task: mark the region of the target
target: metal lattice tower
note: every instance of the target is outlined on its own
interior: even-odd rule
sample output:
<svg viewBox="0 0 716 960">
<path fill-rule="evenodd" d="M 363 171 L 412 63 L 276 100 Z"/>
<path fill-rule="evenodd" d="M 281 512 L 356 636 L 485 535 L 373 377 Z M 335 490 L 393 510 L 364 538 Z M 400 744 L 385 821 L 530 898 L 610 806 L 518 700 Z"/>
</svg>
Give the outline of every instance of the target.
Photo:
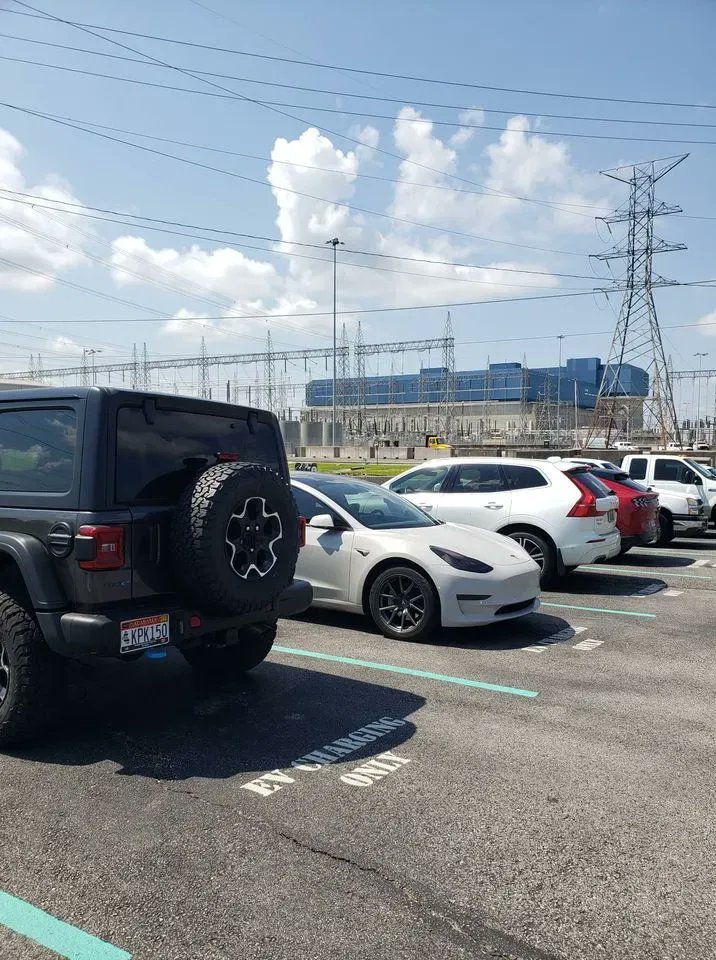
<svg viewBox="0 0 716 960">
<path fill-rule="evenodd" d="M 549 374 L 545 374 L 541 391 L 538 396 L 538 400 L 535 411 L 535 431 L 541 439 L 547 439 L 551 441 L 553 436 L 555 421 L 555 406 L 553 398 L 553 389 L 552 378 Z"/>
<path fill-rule="evenodd" d="M 342 325 L 340 345 L 341 349 L 338 353 L 337 362 L 337 394 L 338 420 L 345 425 L 347 417 L 347 408 L 350 402 L 350 352 L 345 322 Z"/>
<path fill-rule="evenodd" d="M 80 384 L 83 386 L 90 386 L 90 370 L 88 360 L 88 351 L 84 348 L 82 352 L 80 379 Z M 34 375 L 34 368 L 32 371 L 32 375 Z"/>
<path fill-rule="evenodd" d="M 274 413 L 274 408 L 275 398 L 274 394 L 275 384 L 275 361 L 272 346 L 272 337 L 270 328 L 267 333 L 266 346 L 266 351 L 264 363 L 264 386 L 267 410 Z"/>
<path fill-rule="evenodd" d="M 210 396 L 210 386 L 209 367 L 207 355 L 206 341 L 203 335 L 201 341 L 199 372 L 199 396 L 208 399 Z"/>
<path fill-rule="evenodd" d="M 143 344 L 141 368 L 141 374 L 142 390 L 151 390 L 151 369 L 146 341 Z"/>
<path fill-rule="evenodd" d="M 445 438 L 449 440 L 452 435 L 455 409 L 455 359 L 454 336 L 450 311 L 448 311 L 444 331 L 442 355 L 443 374 L 444 380 L 442 393 L 443 393 L 442 427 Z"/>
<path fill-rule="evenodd" d="M 135 390 L 139 389 L 140 385 L 140 375 L 138 354 L 136 342 L 135 344 L 134 342 L 132 351 L 131 372 L 131 380 L 130 384 L 132 389 Z"/>
<path fill-rule="evenodd" d="M 44 382 L 44 370 L 42 356 L 38 352 L 36 360 L 36 379 L 38 383 Z"/>
<path fill-rule="evenodd" d="M 366 401 L 367 389 L 366 366 L 366 356 L 361 324 L 359 320 L 354 345 L 355 382 L 356 386 L 355 393 L 355 403 L 357 410 L 357 433 L 361 436 L 366 428 Z"/>
<path fill-rule="evenodd" d="M 603 436 L 608 447 L 612 439 L 624 431 L 623 410 L 629 416 L 622 374 L 625 364 L 643 365 L 649 376 L 649 394 L 643 402 L 644 426 L 653 429 L 663 446 L 672 437 L 680 443 L 680 432 L 671 383 L 653 297 L 653 287 L 670 283 L 652 271 L 653 254 L 687 249 L 684 244 L 667 242 L 654 235 L 654 217 L 681 212 L 681 207 L 655 200 L 655 184 L 689 155 L 683 155 L 602 171 L 609 178 L 630 185 L 629 201 L 609 217 L 601 218 L 610 230 L 613 224 L 628 223 L 626 244 L 597 255 L 597 259 L 609 264 L 614 260 L 626 259 L 626 273 L 617 283 L 625 289 L 621 308 L 597 398 L 594 421 L 586 443 L 596 436 Z"/>
<path fill-rule="evenodd" d="M 520 410 L 518 428 L 518 435 L 520 439 L 525 439 L 529 432 L 528 428 L 529 420 L 529 369 L 527 368 L 526 355 L 523 355 L 520 389 Z"/>
</svg>

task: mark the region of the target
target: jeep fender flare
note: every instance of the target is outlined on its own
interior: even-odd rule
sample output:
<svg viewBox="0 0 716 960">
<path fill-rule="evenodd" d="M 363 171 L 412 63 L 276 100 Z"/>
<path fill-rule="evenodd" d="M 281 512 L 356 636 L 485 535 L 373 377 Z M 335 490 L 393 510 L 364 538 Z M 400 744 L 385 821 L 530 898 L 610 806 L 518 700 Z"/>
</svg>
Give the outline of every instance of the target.
<svg viewBox="0 0 716 960">
<path fill-rule="evenodd" d="M 34 609 L 39 612 L 60 610 L 67 607 L 66 598 L 52 565 L 51 560 L 44 545 L 35 537 L 20 533 L 0 532 L 0 556 L 7 556 L 13 561 L 22 579 Z"/>
</svg>

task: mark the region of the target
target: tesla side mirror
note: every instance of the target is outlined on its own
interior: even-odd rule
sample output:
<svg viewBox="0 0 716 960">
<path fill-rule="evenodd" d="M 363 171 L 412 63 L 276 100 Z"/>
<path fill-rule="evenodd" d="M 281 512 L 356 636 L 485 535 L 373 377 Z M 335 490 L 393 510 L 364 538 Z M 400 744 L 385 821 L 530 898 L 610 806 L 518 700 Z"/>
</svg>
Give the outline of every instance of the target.
<svg viewBox="0 0 716 960">
<path fill-rule="evenodd" d="M 320 514 L 316 515 L 309 521 L 308 526 L 312 528 L 331 530 L 336 528 L 333 517 L 327 513 L 325 514 Z"/>
</svg>

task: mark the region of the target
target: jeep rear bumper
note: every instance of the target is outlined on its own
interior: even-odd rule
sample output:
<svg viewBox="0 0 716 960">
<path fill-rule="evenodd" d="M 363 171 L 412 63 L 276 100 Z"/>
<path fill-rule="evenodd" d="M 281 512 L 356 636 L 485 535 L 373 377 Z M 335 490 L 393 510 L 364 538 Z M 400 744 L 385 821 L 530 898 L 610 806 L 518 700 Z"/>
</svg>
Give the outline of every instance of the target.
<svg viewBox="0 0 716 960">
<path fill-rule="evenodd" d="M 255 623 L 274 621 L 280 617 L 291 616 L 305 611 L 312 603 L 312 588 L 308 582 L 295 579 L 273 604 L 260 610 L 234 616 L 208 616 L 201 611 L 160 603 L 153 607 L 139 606 L 116 609 L 103 613 L 61 612 L 36 612 L 38 622 L 49 647 L 59 655 L 72 658 L 89 656 L 120 657 L 121 622 L 163 614 L 169 614 L 170 645 L 181 646 L 195 645 L 199 638 L 209 634 L 237 629 Z"/>
</svg>

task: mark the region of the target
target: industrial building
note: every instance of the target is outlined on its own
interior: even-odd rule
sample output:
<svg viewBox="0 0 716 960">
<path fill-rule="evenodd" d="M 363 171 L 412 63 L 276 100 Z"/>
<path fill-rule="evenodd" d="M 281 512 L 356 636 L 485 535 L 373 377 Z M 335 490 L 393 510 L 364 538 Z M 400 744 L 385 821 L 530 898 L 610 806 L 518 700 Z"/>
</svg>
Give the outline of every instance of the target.
<svg viewBox="0 0 716 960">
<path fill-rule="evenodd" d="M 456 371 L 451 379 L 444 367 L 423 368 L 417 373 L 365 377 L 362 383 L 355 378 L 337 385 L 337 406 L 345 437 L 358 433 L 385 436 L 410 435 L 416 440 L 421 434 L 450 432 L 453 436 L 481 440 L 489 438 L 516 439 L 546 433 L 579 431 L 590 426 L 605 366 L 599 357 L 569 358 L 563 367 L 528 368 L 517 362 L 493 363 L 483 370 Z M 649 393 L 649 375 L 641 368 L 624 363 L 613 393 L 624 398 L 622 413 L 625 432 L 641 428 L 643 399 Z M 332 379 L 324 378 L 310 381 L 306 387 L 305 420 L 323 420 L 329 418 L 332 404 Z M 613 371 L 610 367 L 606 371 L 606 384 L 613 383 Z"/>
<path fill-rule="evenodd" d="M 565 367 L 527 368 L 516 362 L 490 364 L 486 370 L 456 371 L 454 378 L 454 395 L 452 399 L 455 404 L 494 402 L 525 402 L 533 404 L 549 399 L 574 404 L 576 387 L 577 407 L 593 409 L 605 369 L 599 358 L 575 358 L 567 360 Z M 418 373 L 366 377 L 364 405 L 372 407 L 438 404 L 444 400 L 446 375 L 443 367 L 424 368 Z M 641 368 L 626 364 L 622 368 L 618 393 L 625 396 L 647 397 L 649 388 L 648 373 Z M 326 378 L 309 381 L 306 388 L 306 407 L 311 408 L 332 406 L 332 379 Z M 611 379 L 611 368 L 607 373 L 607 384 Z"/>
</svg>

